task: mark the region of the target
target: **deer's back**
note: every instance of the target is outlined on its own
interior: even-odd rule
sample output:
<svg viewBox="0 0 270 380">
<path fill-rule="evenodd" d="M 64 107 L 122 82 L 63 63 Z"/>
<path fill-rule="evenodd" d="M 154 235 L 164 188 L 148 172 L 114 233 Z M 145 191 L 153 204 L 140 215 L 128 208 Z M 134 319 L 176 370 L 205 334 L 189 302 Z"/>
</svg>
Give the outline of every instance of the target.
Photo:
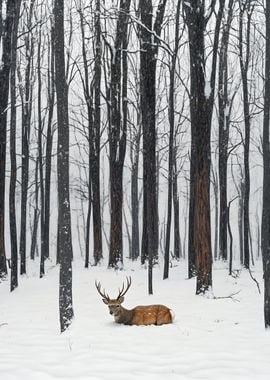
<svg viewBox="0 0 270 380">
<path fill-rule="evenodd" d="M 134 325 L 148 325 L 152 324 L 159 325 L 171 323 L 173 322 L 173 312 L 167 307 L 166 306 L 157 304 L 158 305 L 150 305 L 138 306 L 133 309 L 132 310 L 133 314 L 132 323 Z"/>
</svg>

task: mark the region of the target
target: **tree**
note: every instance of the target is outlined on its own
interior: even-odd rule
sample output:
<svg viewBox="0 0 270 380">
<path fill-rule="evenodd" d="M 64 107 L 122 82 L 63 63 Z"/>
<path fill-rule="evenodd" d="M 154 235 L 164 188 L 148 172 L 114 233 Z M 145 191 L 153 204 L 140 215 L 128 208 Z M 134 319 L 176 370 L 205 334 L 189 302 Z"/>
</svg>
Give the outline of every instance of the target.
<svg viewBox="0 0 270 380">
<path fill-rule="evenodd" d="M 81 74 L 82 84 L 83 82 L 84 93 L 87 109 L 88 131 L 89 155 L 88 188 L 88 206 L 86 222 L 86 243 L 85 268 L 89 266 L 89 248 L 90 230 L 91 208 L 93 209 L 93 253 L 95 266 L 99 263 L 102 258 L 102 236 L 101 219 L 100 196 L 100 155 L 101 113 L 100 109 L 101 105 L 101 69 L 102 47 L 101 39 L 100 4 L 100 0 L 96 0 L 95 4 L 94 23 L 95 27 L 94 50 L 94 69 L 93 78 L 90 84 L 89 61 L 87 58 L 87 47 L 86 43 L 87 39 L 85 33 L 85 18 L 81 2 L 78 11 L 80 18 L 80 24 L 82 39 L 82 51 L 84 75 Z"/>
<path fill-rule="evenodd" d="M 219 146 L 218 144 L 219 153 L 218 157 L 219 163 L 219 177 L 220 199 L 219 228 L 219 257 L 226 261 L 228 256 L 227 251 L 227 231 L 228 221 L 227 188 L 227 174 L 228 150 L 230 115 L 229 109 L 230 107 L 228 93 L 228 50 L 230 34 L 230 30 L 232 21 L 234 5 L 234 0 L 230 0 L 228 6 L 228 15 L 224 25 L 221 42 L 219 64 L 218 89 L 219 119 Z"/>
<path fill-rule="evenodd" d="M 249 98 L 248 77 L 248 73 L 250 62 L 250 44 L 251 22 L 253 11 L 256 4 L 251 0 L 241 1 L 239 3 L 240 12 L 239 17 L 239 57 L 242 82 L 243 96 L 244 118 L 245 129 L 244 146 L 244 191 L 243 208 L 244 212 L 243 219 L 244 227 L 243 225 L 244 233 L 244 264 L 245 268 L 249 269 L 250 263 L 249 234 L 250 234 L 249 211 L 250 189 L 250 169 L 249 164 L 250 142 L 250 138 L 251 118 Z M 244 17 L 245 13 L 247 18 L 247 25 L 244 29 Z"/>
<path fill-rule="evenodd" d="M 72 286 L 72 259 L 73 255 L 72 250 L 71 227 L 69 188 L 69 128 L 68 105 L 68 89 L 66 81 L 65 68 L 64 33 L 64 0 L 55 0 L 54 5 L 54 25 L 55 29 L 54 33 L 55 39 L 55 81 L 57 101 L 58 142 L 57 151 L 57 168 L 58 190 L 58 255 L 60 263 L 59 305 L 60 315 L 60 322 L 61 332 L 63 332 L 68 328 L 72 321 L 73 315 Z"/>
<path fill-rule="evenodd" d="M 220 26 L 224 7 L 224 0 L 220 0 L 218 12 L 216 18 L 212 57 L 212 69 L 209 83 L 206 77 L 205 46 L 205 29 L 208 21 L 214 11 L 215 2 L 211 3 L 210 8 L 206 14 L 204 1 L 199 0 L 184 2 L 184 6 L 186 21 L 188 27 L 190 60 L 190 106 L 191 128 L 191 151 L 190 174 L 189 245 L 189 277 L 193 276 L 196 272 L 197 277 L 196 294 L 204 293 L 210 289 L 212 285 L 212 260 L 211 237 L 210 212 L 210 166 L 211 158 L 210 143 L 212 115 L 213 111 L 217 56 Z"/>
<path fill-rule="evenodd" d="M 270 3 L 266 1 L 265 9 L 266 31 L 265 61 L 264 106 L 263 135 L 263 200 L 262 215 L 261 238 L 264 279 L 264 317 L 265 327 L 269 329 L 270 327 L 270 194 L 269 190 L 270 186 L 270 159 L 269 136 L 270 110 Z"/>
<path fill-rule="evenodd" d="M 13 6 L 12 12 L 13 14 L 13 21 L 11 37 L 11 46 L 10 79 L 10 96 L 11 104 L 10 127 L 10 164 L 11 166 L 9 200 L 10 231 L 11 259 L 11 279 L 10 288 L 12 292 L 18 285 L 18 273 L 17 269 L 18 261 L 17 233 L 16 222 L 16 197 L 15 199 L 16 191 L 17 168 L 16 153 L 16 75 L 17 53 L 17 46 L 18 38 L 17 38 L 20 13 L 21 1 L 17 1 Z"/>
<path fill-rule="evenodd" d="M 110 192 L 111 210 L 110 239 L 109 262 L 109 267 L 117 268 L 122 265 L 123 259 L 123 246 L 122 218 L 123 196 L 123 168 L 126 150 L 127 120 L 127 52 L 128 40 L 127 35 L 130 4 L 130 0 L 121 0 L 118 16 L 116 30 L 116 34 L 114 42 L 114 46 L 111 52 L 111 75 L 109 93 L 109 149 L 110 153 L 109 157 L 110 169 Z"/>
<path fill-rule="evenodd" d="M 9 79 L 11 60 L 11 40 L 14 15 L 14 0 L 7 0 L 0 3 L 0 9 L 1 13 L 0 18 L 1 29 L 0 40 L 2 48 L 1 55 L 1 60 L 2 64 L 0 68 L 0 90 L 1 88 L 0 97 L 0 179 L 1 177 L 0 186 L 0 279 L 6 276 L 7 272 L 5 248 L 5 190 L 6 150 L 7 128 L 7 111 L 9 92 Z M 4 18 L 4 6 L 6 10 L 5 20 Z"/>
<path fill-rule="evenodd" d="M 48 71 L 47 76 L 48 86 L 48 116 L 46 138 L 46 145 L 45 168 L 45 175 L 44 198 L 44 220 L 43 235 L 44 239 L 41 256 L 46 258 L 50 257 L 50 221 L 51 181 L 52 154 L 53 138 L 53 116 L 54 112 L 55 92 L 54 53 L 54 25 L 51 25 L 51 33 L 48 34 Z"/>
<path fill-rule="evenodd" d="M 176 160 L 174 160 L 175 153 L 174 140 L 175 136 L 174 105 L 174 98 L 175 96 L 174 89 L 176 62 L 179 46 L 180 39 L 179 38 L 179 25 L 181 0 L 178 0 L 177 5 L 175 21 L 175 44 L 171 60 L 170 71 L 170 77 L 169 100 L 169 122 L 170 126 L 169 141 L 169 149 L 168 172 L 168 187 L 167 214 L 166 237 L 165 247 L 164 264 L 164 272 L 163 277 L 164 279 L 168 278 L 169 270 L 169 263 L 170 241 L 171 226 L 172 210 L 173 194 L 173 190 L 177 192 L 177 189 L 174 188 L 177 187 L 177 183 L 174 179 L 175 175 L 175 171 L 174 168 L 176 164 Z M 177 200 L 174 202 L 174 206 L 178 207 Z M 176 242 L 179 235 L 177 234 L 176 238 Z M 174 200 L 176 196 L 174 193 Z"/>
<path fill-rule="evenodd" d="M 143 136 L 143 220 L 142 243 L 142 264 L 148 257 L 148 290 L 149 294 L 153 294 L 152 275 L 153 259 L 158 257 L 158 213 L 157 190 L 156 146 L 156 68 L 158 51 L 158 47 L 160 43 L 160 37 L 165 10 L 166 4 L 166 0 L 160 0 L 158 4 L 155 21 L 153 18 L 153 9 L 152 0 L 140 0 L 139 4 L 139 8 L 141 20 L 140 33 L 140 45 L 141 43 L 140 58 L 141 62 L 140 69 L 141 101 L 142 126 Z"/>
<path fill-rule="evenodd" d="M 32 70 L 33 66 L 34 39 L 32 33 L 32 29 L 33 27 L 32 22 L 35 0 L 31 0 L 29 4 L 29 9 L 27 9 L 27 5 L 24 3 L 26 22 L 23 30 L 24 34 L 24 45 L 26 65 L 24 78 L 22 74 L 19 66 L 18 70 L 20 78 L 20 82 L 23 83 L 20 87 L 20 94 L 22 105 L 22 113 L 21 118 L 22 122 L 21 129 L 21 194 L 20 227 L 20 244 L 19 248 L 20 256 L 20 273 L 21 275 L 26 273 L 26 242 L 27 220 L 27 205 L 29 181 L 29 140 L 31 124 L 32 108 L 32 103 L 33 77 L 34 75 Z"/>
</svg>

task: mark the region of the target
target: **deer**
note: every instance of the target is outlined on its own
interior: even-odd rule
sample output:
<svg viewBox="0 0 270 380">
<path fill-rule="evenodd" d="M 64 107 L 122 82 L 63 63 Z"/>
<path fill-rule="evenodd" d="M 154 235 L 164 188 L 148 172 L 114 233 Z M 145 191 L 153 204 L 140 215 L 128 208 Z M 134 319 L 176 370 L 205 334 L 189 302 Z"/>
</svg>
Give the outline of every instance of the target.
<svg viewBox="0 0 270 380">
<path fill-rule="evenodd" d="M 124 297 L 131 285 L 131 277 L 126 277 L 127 284 L 126 287 L 124 281 L 121 289 L 118 289 L 119 291 L 117 298 L 112 299 L 105 293 L 105 289 L 101 290 L 101 286 L 100 282 L 95 281 L 95 285 L 98 292 L 101 296 L 103 301 L 109 308 L 109 313 L 113 316 L 116 323 L 127 325 L 159 325 L 168 324 L 172 323 L 174 319 L 174 315 L 173 311 L 166 306 L 161 304 L 145 305 L 141 305 L 137 306 L 130 310 L 123 307 L 122 304 L 124 301 Z"/>
</svg>

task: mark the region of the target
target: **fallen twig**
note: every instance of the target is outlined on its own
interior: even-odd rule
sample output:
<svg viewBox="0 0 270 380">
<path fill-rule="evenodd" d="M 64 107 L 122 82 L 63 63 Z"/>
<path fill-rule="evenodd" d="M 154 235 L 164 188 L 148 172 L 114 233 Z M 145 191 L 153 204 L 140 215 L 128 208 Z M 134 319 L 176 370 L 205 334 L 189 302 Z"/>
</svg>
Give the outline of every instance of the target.
<svg viewBox="0 0 270 380">
<path fill-rule="evenodd" d="M 227 296 L 220 296 L 218 297 L 214 296 L 213 299 L 230 299 L 234 302 L 240 302 L 240 300 L 233 297 L 236 295 L 240 293 L 241 291 L 240 289 L 239 291 L 231 294 Z"/>
</svg>

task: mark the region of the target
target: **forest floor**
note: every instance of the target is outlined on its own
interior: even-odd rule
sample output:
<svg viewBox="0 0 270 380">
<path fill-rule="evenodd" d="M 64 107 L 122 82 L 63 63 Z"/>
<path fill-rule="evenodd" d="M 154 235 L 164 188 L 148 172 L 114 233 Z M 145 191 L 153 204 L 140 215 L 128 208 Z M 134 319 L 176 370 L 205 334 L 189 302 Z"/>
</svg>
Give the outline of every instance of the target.
<svg viewBox="0 0 270 380">
<path fill-rule="evenodd" d="M 47 265 L 47 274 L 45 278 L 39 279 L 34 267 L 29 269 L 28 276 L 20 279 L 19 288 L 10 295 L 8 281 L 0 283 L 0 380 L 39 380 L 66 379 L 87 380 L 178 379 L 192 379 L 223 380 L 243 379 L 270 380 L 270 333 L 265 332 L 263 318 L 263 294 L 259 294 L 256 284 L 244 269 L 237 278 L 229 277 L 225 268 L 216 263 L 213 273 L 213 292 L 215 297 L 225 297 L 235 294 L 232 299 L 195 296 L 195 280 L 186 280 L 186 262 L 180 262 L 170 270 L 170 280 L 162 281 L 162 268 L 156 268 L 154 272 L 154 296 L 147 296 L 147 271 L 137 265 L 128 269 L 116 272 L 103 267 L 84 269 L 82 263 L 75 263 L 73 267 L 73 293 L 75 318 L 70 329 L 63 334 L 59 334 L 58 295 L 58 267 Z M 126 296 L 124 306 L 130 308 L 138 304 L 164 303 L 174 310 L 176 318 L 174 324 L 159 326 L 125 326 L 114 323 L 95 288 L 94 279 L 100 280 L 102 285 L 111 296 L 115 296 L 126 275 L 132 275 L 132 285 Z M 259 265 L 253 274 L 259 282 L 262 291 L 262 273 Z"/>
</svg>

